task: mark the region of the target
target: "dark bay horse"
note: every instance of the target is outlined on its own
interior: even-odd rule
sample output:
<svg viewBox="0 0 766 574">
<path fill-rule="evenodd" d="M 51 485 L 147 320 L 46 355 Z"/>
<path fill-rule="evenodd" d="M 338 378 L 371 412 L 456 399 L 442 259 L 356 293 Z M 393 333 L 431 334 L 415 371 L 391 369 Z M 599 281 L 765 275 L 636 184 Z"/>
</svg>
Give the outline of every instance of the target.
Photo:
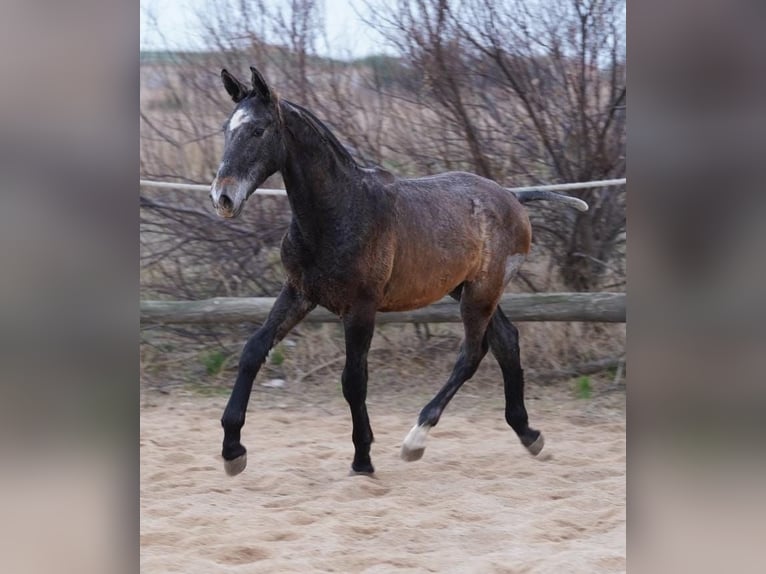
<svg viewBox="0 0 766 574">
<path fill-rule="evenodd" d="M 506 421 L 533 456 L 543 449 L 543 434 L 529 426 L 523 398 L 524 379 L 520 360 L 517 330 L 496 304 L 530 249 L 531 227 L 522 202 L 539 199 L 558 200 L 584 211 L 588 206 L 581 200 L 545 191 L 514 193 L 483 177 L 455 172 L 414 179 L 401 179 L 384 170 L 361 168 L 327 127 L 305 108 L 278 97 L 254 67 L 249 87 L 223 69 L 222 82 L 236 106 L 226 125 L 223 158 L 210 192 L 215 210 L 221 217 L 237 217 L 251 193 L 275 172 L 281 171 L 293 216 L 280 248 L 287 278 L 265 323 L 248 339 L 241 356 L 236 381 L 221 420 L 224 432 L 222 453 L 227 474 L 236 475 L 246 467 L 246 450 L 239 439 L 253 382 L 270 349 L 318 304 L 341 316 L 345 334 L 346 360 L 342 375 L 342 391 L 352 414 L 354 454 L 352 473 L 373 474 L 370 452 L 373 435 L 366 408 L 367 360 L 377 312 L 408 310 L 428 305 L 448 294 L 458 300 L 465 334 L 452 374 L 436 396 L 423 408 L 415 425 L 404 440 L 400 456 L 410 462 L 423 456 L 427 433 L 437 422 L 453 395 L 474 373 L 489 349 L 500 363 L 504 381 Z"/>
</svg>

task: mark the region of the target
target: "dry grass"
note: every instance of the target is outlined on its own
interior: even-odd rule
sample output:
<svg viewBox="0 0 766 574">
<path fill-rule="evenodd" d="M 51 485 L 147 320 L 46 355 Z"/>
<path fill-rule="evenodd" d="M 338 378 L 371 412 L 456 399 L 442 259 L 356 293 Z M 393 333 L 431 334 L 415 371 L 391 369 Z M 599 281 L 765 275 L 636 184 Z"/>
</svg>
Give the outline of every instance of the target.
<svg viewBox="0 0 766 574">
<path fill-rule="evenodd" d="M 236 325 L 226 334 L 194 331 L 193 337 L 166 330 L 144 331 L 141 349 L 143 387 L 166 391 L 175 388 L 185 388 L 208 394 L 228 393 L 235 377 L 239 353 L 253 326 Z M 456 358 L 462 335 L 461 325 L 406 325 L 378 326 L 369 356 L 370 396 L 383 386 L 390 392 L 400 392 L 409 400 L 416 398 L 427 401 L 446 380 Z M 264 391 L 262 384 L 270 379 L 287 380 L 286 390 L 276 397 L 286 402 L 306 400 L 307 395 L 315 396 L 311 401 L 320 404 L 327 393 L 327 381 L 334 381 L 334 394 L 340 395 L 340 377 L 345 357 L 343 333 L 338 324 L 304 324 L 293 331 L 272 353 L 264 365 L 255 384 L 256 390 Z M 601 358 L 621 356 L 624 352 L 625 326 L 578 323 L 521 323 L 519 327 L 524 368 L 528 385 L 534 387 L 549 382 L 542 374 Z M 502 376 L 496 361 L 488 354 L 477 373 L 461 392 L 488 385 L 496 388 L 501 399 Z M 613 374 L 591 377 L 595 383 L 605 385 L 612 382 Z M 574 384 L 559 378 L 558 384 Z"/>
</svg>

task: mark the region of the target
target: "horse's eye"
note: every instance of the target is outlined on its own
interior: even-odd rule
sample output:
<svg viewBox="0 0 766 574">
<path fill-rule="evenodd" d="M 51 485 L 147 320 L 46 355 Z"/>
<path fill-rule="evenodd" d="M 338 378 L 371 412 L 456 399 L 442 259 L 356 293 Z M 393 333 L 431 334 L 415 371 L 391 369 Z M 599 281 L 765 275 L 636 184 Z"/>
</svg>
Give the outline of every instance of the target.
<svg viewBox="0 0 766 574">
<path fill-rule="evenodd" d="M 264 128 L 255 128 L 254 131 L 254 136 L 256 137 L 260 137 L 264 132 Z"/>
</svg>

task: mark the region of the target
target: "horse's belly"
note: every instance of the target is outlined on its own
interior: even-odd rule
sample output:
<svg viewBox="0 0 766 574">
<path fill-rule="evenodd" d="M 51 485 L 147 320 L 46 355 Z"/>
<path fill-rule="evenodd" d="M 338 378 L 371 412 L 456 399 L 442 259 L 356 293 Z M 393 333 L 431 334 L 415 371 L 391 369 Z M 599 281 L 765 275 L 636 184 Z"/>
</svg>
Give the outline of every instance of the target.
<svg viewBox="0 0 766 574">
<path fill-rule="evenodd" d="M 383 301 L 378 310 L 382 312 L 397 311 L 407 311 L 424 307 L 439 300 L 450 292 L 449 290 L 440 293 L 435 296 L 432 294 L 424 295 L 420 297 L 412 298 L 388 298 Z"/>
<path fill-rule="evenodd" d="M 396 269 L 389 282 L 386 286 L 382 302 L 378 307 L 380 311 L 404 311 L 424 307 L 439 300 L 448 294 L 467 279 L 469 270 L 462 268 L 453 268 L 445 267 L 429 269 L 428 265 L 424 265 L 417 270 L 413 269 L 408 273 Z"/>
</svg>

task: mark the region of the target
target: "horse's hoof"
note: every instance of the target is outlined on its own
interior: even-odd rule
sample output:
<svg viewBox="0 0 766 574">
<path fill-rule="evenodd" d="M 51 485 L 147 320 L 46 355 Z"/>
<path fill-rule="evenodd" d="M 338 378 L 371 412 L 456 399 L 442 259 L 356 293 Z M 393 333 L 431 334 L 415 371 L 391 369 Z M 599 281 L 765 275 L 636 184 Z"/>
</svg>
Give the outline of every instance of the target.
<svg viewBox="0 0 766 574">
<path fill-rule="evenodd" d="M 401 450 L 400 455 L 403 460 L 409 462 L 419 460 L 424 454 L 426 439 L 430 427 L 415 425 L 404 439 Z"/>
<path fill-rule="evenodd" d="M 541 452 L 544 446 L 544 438 L 541 432 L 538 437 L 529 445 L 525 445 L 528 451 L 531 455 L 536 456 Z"/>
<path fill-rule="evenodd" d="M 424 455 L 425 448 L 410 449 L 403 445 L 400 454 L 400 456 L 404 461 L 411 462 L 418 460 Z"/>
<path fill-rule="evenodd" d="M 247 462 L 247 454 L 245 453 L 231 460 L 224 460 L 224 468 L 227 475 L 231 476 L 235 476 L 239 474 L 246 468 Z"/>
<path fill-rule="evenodd" d="M 374 468 L 371 466 L 369 466 L 369 469 L 365 469 L 357 470 L 352 466 L 349 471 L 348 476 L 366 476 L 372 478 L 376 478 Z"/>
</svg>

